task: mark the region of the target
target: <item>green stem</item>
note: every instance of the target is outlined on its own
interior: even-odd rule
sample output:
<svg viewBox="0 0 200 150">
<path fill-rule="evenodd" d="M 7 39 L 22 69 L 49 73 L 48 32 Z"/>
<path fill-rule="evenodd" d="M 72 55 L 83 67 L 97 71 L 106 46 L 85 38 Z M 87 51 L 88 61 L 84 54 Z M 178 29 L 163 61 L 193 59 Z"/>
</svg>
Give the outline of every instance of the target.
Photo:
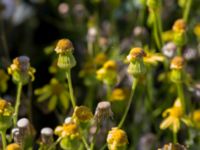
<svg viewBox="0 0 200 150">
<path fill-rule="evenodd" d="M 81 139 L 84 145 L 87 150 L 90 150 L 89 143 L 88 145 L 87 141 L 83 135 L 82 134 Z"/>
<path fill-rule="evenodd" d="M 6 142 L 6 131 L 1 131 L 1 135 L 2 141 L 3 150 L 6 150 L 7 143 Z"/>
<path fill-rule="evenodd" d="M 182 49 L 179 45 L 177 48 L 177 55 L 180 56 L 182 55 Z"/>
<path fill-rule="evenodd" d="M 107 144 L 104 144 L 100 149 L 100 150 L 104 150 L 107 146 Z"/>
<path fill-rule="evenodd" d="M 74 97 L 72 84 L 71 77 L 71 70 L 69 70 L 71 69 L 67 70 L 66 76 L 67 76 L 68 83 L 70 96 L 71 102 L 74 109 L 76 106 L 75 98 Z"/>
<path fill-rule="evenodd" d="M 18 116 L 19 108 L 21 100 L 20 100 L 22 88 L 22 82 L 19 82 L 17 88 L 17 94 L 15 106 L 14 119 L 13 117 L 14 121 L 14 125 L 15 127 L 17 122 Z"/>
<path fill-rule="evenodd" d="M 60 137 L 51 145 L 50 146 L 48 149 L 49 150 L 51 150 L 55 148 L 58 143 L 62 140 L 62 137 Z"/>
<path fill-rule="evenodd" d="M 122 118 L 121 119 L 120 123 L 118 124 L 118 128 L 121 128 L 122 127 L 127 115 L 131 105 L 133 96 L 138 82 L 138 78 L 135 78 L 134 82 L 133 80 L 132 88 L 129 100 L 127 106 L 125 110 Z"/>
<path fill-rule="evenodd" d="M 162 32 L 163 29 L 162 28 L 162 23 L 160 13 L 158 10 L 157 13 L 155 13 L 157 24 L 158 29 L 158 33 L 160 41 L 161 48 L 163 46 L 164 42 L 163 43 Z"/>
<path fill-rule="evenodd" d="M 184 113 L 186 109 L 185 106 L 185 102 L 183 88 L 182 83 L 177 83 L 177 85 L 178 97 L 180 98 L 182 107 L 183 107 L 183 108 Z"/>
<path fill-rule="evenodd" d="M 173 132 L 173 143 L 176 144 L 178 140 L 177 139 L 177 133 L 175 132 Z"/>
<path fill-rule="evenodd" d="M 183 18 L 186 23 L 187 23 L 189 16 L 190 11 L 192 3 L 192 0 L 188 0 L 186 4 L 186 8 L 184 10 Z"/>
</svg>

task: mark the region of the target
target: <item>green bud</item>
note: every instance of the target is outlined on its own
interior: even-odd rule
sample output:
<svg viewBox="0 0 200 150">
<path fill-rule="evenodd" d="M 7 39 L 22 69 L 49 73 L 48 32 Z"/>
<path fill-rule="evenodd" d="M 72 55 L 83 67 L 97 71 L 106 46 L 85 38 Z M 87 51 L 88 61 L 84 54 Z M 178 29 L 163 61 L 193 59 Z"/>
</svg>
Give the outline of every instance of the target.
<svg viewBox="0 0 200 150">
<path fill-rule="evenodd" d="M 170 74 L 170 77 L 171 81 L 175 83 L 179 83 L 184 82 L 185 78 L 185 74 L 183 70 L 181 70 L 173 69 Z"/>
<path fill-rule="evenodd" d="M 58 63 L 57 62 L 58 67 L 62 68 L 63 69 L 69 69 L 73 68 L 76 64 L 76 61 L 72 53 L 73 52 L 70 52 L 66 54 L 59 54 Z"/>
<path fill-rule="evenodd" d="M 75 138 L 76 139 L 70 139 L 69 137 L 65 137 L 61 140 L 60 144 L 61 148 L 65 150 L 74 150 L 78 149 L 80 145 L 80 141 L 79 140 Z"/>
<path fill-rule="evenodd" d="M 174 42 L 176 45 L 181 47 L 185 45 L 187 39 L 186 38 L 186 33 L 184 32 L 174 32 L 174 37 L 173 38 Z"/>
<path fill-rule="evenodd" d="M 134 76 L 134 77 L 138 77 L 146 73 L 146 67 L 142 59 L 138 59 L 133 62 L 130 62 L 129 66 L 128 67 L 128 73 Z"/>
</svg>

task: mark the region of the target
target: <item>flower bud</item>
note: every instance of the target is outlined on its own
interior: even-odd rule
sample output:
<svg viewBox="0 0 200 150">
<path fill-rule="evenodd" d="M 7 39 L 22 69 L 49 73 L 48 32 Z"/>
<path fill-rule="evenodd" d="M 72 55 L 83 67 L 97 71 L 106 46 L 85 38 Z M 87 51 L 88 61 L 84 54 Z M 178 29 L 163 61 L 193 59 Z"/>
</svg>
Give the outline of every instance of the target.
<svg viewBox="0 0 200 150">
<path fill-rule="evenodd" d="M 76 61 L 72 53 L 73 53 L 74 48 L 73 45 L 70 40 L 66 39 L 62 39 L 60 40 L 59 40 L 56 46 L 55 50 L 58 55 L 59 53 L 58 61 L 57 63 L 58 67 L 65 69 L 70 69 L 76 65 Z"/>
<path fill-rule="evenodd" d="M 183 82 L 185 78 L 185 73 L 183 68 L 184 66 L 184 61 L 183 57 L 179 56 L 177 56 L 173 58 L 170 65 L 171 71 L 170 77 L 173 82 L 178 83 Z"/>
<path fill-rule="evenodd" d="M 126 132 L 121 129 L 117 128 L 112 128 L 111 132 L 110 130 L 107 137 L 108 149 L 111 150 L 125 150 L 128 143 L 128 139 L 126 133 Z"/>
<path fill-rule="evenodd" d="M 14 83 L 18 83 L 21 82 L 23 84 L 27 84 L 29 80 L 33 81 L 34 79 L 34 77 L 35 69 L 30 66 L 30 61 L 29 57 L 25 56 L 20 56 L 13 59 L 13 62 L 8 69 L 8 72 L 11 76 L 12 74 L 13 81 Z"/>
<path fill-rule="evenodd" d="M 3 99 L 0 99 L 0 131 L 6 131 L 7 129 L 11 127 L 12 123 L 12 116 L 14 112 L 14 110 L 11 105 L 10 103 Z"/>
<path fill-rule="evenodd" d="M 144 64 L 143 57 L 147 54 L 140 48 L 132 48 L 128 56 L 127 55 L 127 59 L 130 63 L 128 67 L 128 72 L 132 75 L 136 77 L 143 75 L 146 71 L 146 68 Z"/>
<path fill-rule="evenodd" d="M 186 25 L 184 20 L 183 19 L 180 19 L 176 20 L 174 24 L 172 30 L 173 28 L 174 34 L 173 40 L 174 38 L 174 43 L 178 46 L 183 46 L 186 42 Z"/>
<path fill-rule="evenodd" d="M 111 109 L 111 106 L 110 102 L 106 101 L 101 101 L 103 102 L 99 102 L 96 108 L 95 114 L 95 118 L 94 116 L 96 122 L 98 123 L 102 123 L 102 121 L 108 118 L 113 116 L 113 113 Z"/>
</svg>

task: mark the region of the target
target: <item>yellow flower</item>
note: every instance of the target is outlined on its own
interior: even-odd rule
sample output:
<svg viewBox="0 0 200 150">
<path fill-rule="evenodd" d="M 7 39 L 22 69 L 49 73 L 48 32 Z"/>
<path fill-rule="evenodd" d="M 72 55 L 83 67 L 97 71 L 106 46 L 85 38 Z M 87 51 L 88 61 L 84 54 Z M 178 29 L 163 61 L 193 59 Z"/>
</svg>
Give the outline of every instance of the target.
<svg viewBox="0 0 200 150">
<path fill-rule="evenodd" d="M 166 117 L 160 125 L 161 130 L 162 129 L 171 128 L 174 133 L 177 133 L 180 128 L 180 123 L 182 120 L 185 124 L 189 125 L 192 123 L 189 120 L 189 118 L 185 116 L 183 110 L 180 99 L 177 99 L 174 104 L 173 107 L 169 108 L 163 112 L 163 117 Z"/>
<path fill-rule="evenodd" d="M 105 53 L 99 53 L 99 55 L 98 53 L 94 59 L 94 61 L 95 65 L 99 66 L 104 64 L 107 60 L 107 55 L 106 57 Z"/>
<path fill-rule="evenodd" d="M 128 139 L 126 133 L 126 132 L 121 129 L 117 128 L 112 128 L 111 132 L 110 130 L 107 137 L 107 141 L 109 150 L 118 150 L 118 148 L 122 147 L 126 147 L 126 146 L 128 143 Z"/>
<path fill-rule="evenodd" d="M 200 38 L 200 23 L 196 24 L 193 31 L 194 33 L 197 37 L 198 38 Z"/>
<path fill-rule="evenodd" d="M 75 122 L 71 122 L 69 123 L 65 123 L 61 126 L 57 126 L 54 131 L 55 135 L 59 136 L 60 137 L 70 137 L 68 138 L 73 139 L 79 137 L 79 130 L 77 124 L 73 123 Z"/>
<path fill-rule="evenodd" d="M 6 74 L 4 70 L 0 69 L 0 92 L 5 92 L 7 89 L 7 81 L 9 80 L 9 76 Z"/>
<path fill-rule="evenodd" d="M 25 84 L 27 83 L 30 78 L 32 82 L 33 80 L 34 82 L 35 76 L 34 78 L 34 73 L 36 72 L 35 68 L 31 67 L 30 65 L 30 61 L 29 57 L 25 56 L 20 56 L 13 59 L 13 63 L 8 68 L 8 73 L 13 76 L 13 81 L 18 83 L 19 82 L 23 82 L 21 83 Z"/>
<path fill-rule="evenodd" d="M 69 105 L 69 94 L 66 89 L 67 89 L 67 85 L 58 81 L 56 78 L 52 78 L 49 84 L 46 85 L 41 88 L 39 88 L 34 91 L 35 93 L 35 95 L 40 96 L 37 99 L 38 102 L 42 102 L 46 100 L 49 100 L 48 105 L 48 109 L 51 111 L 53 111 L 58 103 L 59 101 L 61 105 L 64 109 L 67 109 Z"/>
<path fill-rule="evenodd" d="M 90 121 L 93 117 L 93 115 L 91 111 L 88 107 L 84 106 L 76 106 L 73 114 L 74 119 L 79 122 L 86 122 Z"/>
<path fill-rule="evenodd" d="M 106 61 L 103 66 L 103 67 L 96 71 L 97 79 L 104 82 L 105 84 L 112 85 L 116 82 L 117 78 L 117 65 L 115 61 L 111 60 L 107 61 Z"/>
<path fill-rule="evenodd" d="M 170 67 L 172 69 L 177 69 L 178 70 L 183 69 L 184 65 L 184 61 L 183 57 L 179 56 L 177 56 L 173 58 L 171 62 Z"/>
<path fill-rule="evenodd" d="M 13 144 L 9 144 L 6 148 L 6 150 L 21 150 L 20 145 L 19 145 L 16 143 L 11 143 Z"/>
<path fill-rule="evenodd" d="M 131 62 L 135 60 L 137 59 L 135 58 L 144 58 L 142 57 L 146 56 L 146 54 L 143 50 L 142 48 L 136 47 L 137 48 L 132 48 L 130 51 L 129 56 L 128 54 L 127 59 L 130 63 Z"/>
<path fill-rule="evenodd" d="M 165 58 L 162 54 L 158 53 L 147 53 L 145 57 L 142 59 L 144 59 L 144 63 L 149 64 L 155 65 L 159 62 L 164 62 Z"/>
<path fill-rule="evenodd" d="M 200 109 L 196 110 L 192 113 L 192 120 L 195 126 L 195 127 L 200 128 Z"/>
<path fill-rule="evenodd" d="M 63 39 L 59 40 L 57 44 L 55 49 L 56 53 L 61 54 L 67 53 L 68 52 L 72 52 L 74 49 L 72 42 L 68 39 Z"/>
<path fill-rule="evenodd" d="M 185 32 L 186 28 L 186 24 L 184 20 L 183 19 L 179 19 L 177 20 L 176 20 L 172 28 L 174 32 Z"/>
<path fill-rule="evenodd" d="M 5 100 L 0 98 L 0 116 L 11 116 L 12 115 L 14 111 L 10 103 Z"/>
<path fill-rule="evenodd" d="M 127 89 L 119 88 L 115 88 L 112 92 L 110 97 L 110 101 L 121 101 L 125 100 L 128 96 L 129 95 L 129 91 Z"/>
<path fill-rule="evenodd" d="M 162 33 L 162 38 L 164 41 L 165 42 L 172 41 L 173 39 L 173 32 L 174 34 L 173 30 L 169 30 Z"/>
</svg>

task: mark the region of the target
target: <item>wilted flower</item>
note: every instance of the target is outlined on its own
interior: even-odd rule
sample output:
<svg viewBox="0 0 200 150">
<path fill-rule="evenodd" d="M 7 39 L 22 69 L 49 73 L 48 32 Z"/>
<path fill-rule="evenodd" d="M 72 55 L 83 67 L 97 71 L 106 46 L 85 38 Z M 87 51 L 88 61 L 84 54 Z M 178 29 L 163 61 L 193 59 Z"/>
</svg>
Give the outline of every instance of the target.
<svg viewBox="0 0 200 150">
<path fill-rule="evenodd" d="M 41 140 L 43 144 L 51 144 L 53 141 L 53 130 L 51 128 L 47 127 L 43 128 L 42 127 L 41 134 Z"/>
<path fill-rule="evenodd" d="M 59 54 L 58 62 L 57 63 L 58 67 L 65 69 L 70 69 L 76 65 L 76 61 L 72 53 L 73 53 L 74 48 L 72 42 L 68 39 L 63 39 L 59 40 L 56 46 L 55 50 L 57 54 Z"/>
<path fill-rule="evenodd" d="M 176 45 L 172 42 L 169 42 L 165 44 L 162 49 L 163 54 L 169 58 L 172 58 L 176 53 L 176 49 L 177 49 Z"/>
<path fill-rule="evenodd" d="M 91 111 L 88 107 L 84 106 L 76 106 L 73 114 L 73 117 L 77 123 L 82 123 L 80 122 L 84 123 L 89 122 L 93 117 L 93 115 Z"/>
<path fill-rule="evenodd" d="M 17 143 L 11 143 L 13 144 L 9 144 L 6 148 L 6 150 L 21 150 L 20 144 L 19 146 Z"/>
<path fill-rule="evenodd" d="M 106 61 L 103 66 L 103 67 L 98 70 L 97 69 L 96 75 L 97 73 L 97 79 L 101 80 L 102 81 L 106 84 L 109 85 L 114 85 L 112 84 L 116 83 L 117 79 L 117 65 L 115 61 L 111 60 L 107 61 Z"/>
<path fill-rule="evenodd" d="M 190 48 L 186 48 L 185 50 L 184 48 L 183 57 L 187 60 L 192 60 L 196 58 L 197 58 L 198 54 L 198 51 L 196 49 Z"/>
<path fill-rule="evenodd" d="M 99 102 L 96 108 L 95 115 L 95 121 L 98 123 L 100 123 L 104 120 L 108 118 L 113 116 L 113 113 L 111 109 L 111 105 L 110 102 L 106 101 L 101 101 L 103 102 Z"/>
<path fill-rule="evenodd" d="M 121 129 L 117 128 L 112 128 L 111 132 L 110 130 L 107 137 L 108 149 L 111 150 L 122 150 L 126 149 L 126 147 L 128 143 L 128 139 L 126 133 L 126 132 Z"/>
<path fill-rule="evenodd" d="M 7 82 L 9 78 L 9 77 L 5 72 L 4 70 L 0 69 L 0 92 L 5 92 L 7 89 Z"/>
<path fill-rule="evenodd" d="M 36 89 L 34 94 L 40 96 L 37 99 L 38 102 L 42 102 L 46 100 L 49 100 L 48 105 L 48 109 L 51 111 L 55 109 L 58 102 L 61 103 L 63 108 L 66 109 L 68 108 L 69 104 L 69 95 L 66 89 L 67 87 L 64 83 L 60 83 L 57 79 L 53 78 L 54 79 L 51 79 L 50 83 L 41 88 Z"/>
<path fill-rule="evenodd" d="M 27 84 L 29 80 L 33 81 L 34 80 L 34 76 L 35 70 L 34 68 L 30 66 L 30 61 L 29 57 L 25 56 L 20 56 L 13 59 L 13 62 L 8 69 L 8 73 L 13 76 L 12 77 L 14 82 L 17 83 L 21 82 L 23 84 Z"/>
<path fill-rule="evenodd" d="M 191 125 L 191 123 L 188 117 L 184 115 L 183 107 L 182 107 L 180 99 L 177 99 L 174 103 L 173 107 L 166 109 L 163 113 L 163 117 L 166 117 L 162 123 L 160 124 L 160 128 L 162 129 L 171 128 L 174 133 L 177 133 L 180 128 L 180 124 L 182 120 L 186 125 Z"/>
</svg>

